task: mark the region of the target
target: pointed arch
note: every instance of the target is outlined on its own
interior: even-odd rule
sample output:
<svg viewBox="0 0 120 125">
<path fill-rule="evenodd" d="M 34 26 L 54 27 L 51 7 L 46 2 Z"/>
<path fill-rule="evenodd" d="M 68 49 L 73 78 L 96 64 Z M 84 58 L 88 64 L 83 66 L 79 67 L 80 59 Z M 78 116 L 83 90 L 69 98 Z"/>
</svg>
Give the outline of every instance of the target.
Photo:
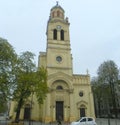
<svg viewBox="0 0 120 125">
<path fill-rule="evenodd" d="M 87 108 L 88 104 L 86 101 L 82 100 L 78 102 L 77 103 L 77 107 L 78 109 L 83 108 L 81 107 Z"/>
</svg>

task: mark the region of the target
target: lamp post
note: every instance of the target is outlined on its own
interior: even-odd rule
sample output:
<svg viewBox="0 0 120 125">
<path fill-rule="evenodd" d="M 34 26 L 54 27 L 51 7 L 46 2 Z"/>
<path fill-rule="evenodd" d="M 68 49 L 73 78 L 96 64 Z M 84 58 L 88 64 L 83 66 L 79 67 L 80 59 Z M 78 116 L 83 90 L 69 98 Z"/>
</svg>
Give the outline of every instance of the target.
<svg viewBox="0 0 120 125">
<path fill-rule="evenodd" d="M 109 98 L 105 99 L 107 100 L 107 106 L 108 118 L 108 125 L 110 125 L 110 113 L 109 102 Z"/>
</svg>

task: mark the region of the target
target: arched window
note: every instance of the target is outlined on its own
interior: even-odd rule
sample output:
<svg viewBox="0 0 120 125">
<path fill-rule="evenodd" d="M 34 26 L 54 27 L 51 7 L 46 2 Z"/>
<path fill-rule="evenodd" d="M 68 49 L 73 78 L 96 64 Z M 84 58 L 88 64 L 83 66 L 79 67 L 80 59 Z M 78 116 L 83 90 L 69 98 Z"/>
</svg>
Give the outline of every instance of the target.
<svg viewBox="0 0 120 125">
<path fill-rule="evenodd" d="M 54 17 L 54 13 L 56 12 L 53 12 L 52 15 L 53 19 Z"/>
<path fill-rule="evenodd" d="M 25 120 L 29 120 L 30 118 L 30 112 L 31 108 L 30 104 L 26 104 L 24 110 L 24 118 Z"/>
<path fill-rule="evenodd" d="M 60 17 L 60 13 L 61 12 L 57 11 L 57 17 Z"/>
<path fill-rule="evenodd" d="M 53 39 L 56 40 L 57 40 L 57 30 L 55 28 L 53 31 Z"/>
<path fill-rule="evenodd" d="M 64 16 L 62 12 L 61 15 L 62 19 Z"/>
<path fill-rule="evenodd" d="M 64 40 L 64 30 L 61 30 L 60 35 L 61 33 L 61 40 Z"/>
<path fill-rule="evenodd" d="M 81 107 L 80 110 L 80 117 L 85 117 L 86 116 L 85 112 L 85 108 L 83 107 Z"/>
<path fill-rule="evenodd" d="M 58 90 L 62 90 L 64 88 L 61 86 L 57 86 L 56 89 Z"/>
</svg>

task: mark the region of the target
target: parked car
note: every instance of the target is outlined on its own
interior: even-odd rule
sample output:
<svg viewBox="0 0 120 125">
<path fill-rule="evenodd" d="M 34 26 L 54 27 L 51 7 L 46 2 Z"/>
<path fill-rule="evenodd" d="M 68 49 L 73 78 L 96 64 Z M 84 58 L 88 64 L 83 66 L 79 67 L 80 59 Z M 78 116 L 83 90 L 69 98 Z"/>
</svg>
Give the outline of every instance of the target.
<svg viewBox="0 0 120 125">
<path fill-rule="evenodd" d="M 96 123 L 94 118 L 90 117 L 83 117 L 81 118 L 75 122 L 72 122 L 71 125 L 97 125 L 97 123 Z"/>
</svg>

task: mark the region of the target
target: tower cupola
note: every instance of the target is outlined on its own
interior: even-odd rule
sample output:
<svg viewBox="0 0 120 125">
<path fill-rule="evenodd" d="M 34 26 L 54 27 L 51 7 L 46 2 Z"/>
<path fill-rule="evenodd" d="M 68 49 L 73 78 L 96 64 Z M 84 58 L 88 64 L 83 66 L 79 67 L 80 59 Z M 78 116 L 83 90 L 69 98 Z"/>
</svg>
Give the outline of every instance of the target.
<svg viewBox="0 0 120 125">
<path fill-rule="evenodd" d="M 56 2 L 56 5 L 51 8 L 50 13 L 49 19 L 47 25 L 46 36 L 47 34 L 48 39 L 55 40 L 61 40 L 65 41 L 63 40 L 68 40 L 69 38 L 68 39 L 69 35 L 69 23 L 70 25 L 68 18 L 69 17 L 65 17 L 65 12 L 63 8 L 57 3 L 59 2 Z M 52 34 L 54 35 L 51 35 Z M 65 36 L 66 35 L 68 36 Z"/>
<path fill-rule="evenodd" d="M 58 1 L 55 6 L 51 8 L 50 15 L 50 19 L 53 20 L 57 19 L 60 20 L 64 20 L 64 10 L 58 3 Z"/>
</svg>

